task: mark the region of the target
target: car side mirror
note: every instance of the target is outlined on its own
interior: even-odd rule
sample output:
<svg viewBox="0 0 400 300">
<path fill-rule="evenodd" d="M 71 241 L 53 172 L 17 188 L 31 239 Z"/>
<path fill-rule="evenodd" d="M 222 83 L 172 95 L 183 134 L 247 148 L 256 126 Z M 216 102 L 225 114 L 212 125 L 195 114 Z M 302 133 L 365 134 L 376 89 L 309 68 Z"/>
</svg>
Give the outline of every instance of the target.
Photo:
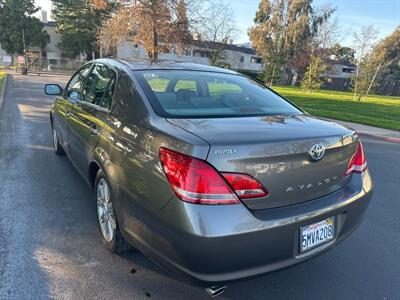
<svg viewBox="0 0 400 300">
<path fill-rule="evenodd" d="M 62 88 L 57 84 L 46 84 L 44 90 L 46 95 L 55 95 L 55 96 L 63 94 L 62 93 Z"/>
</svg>

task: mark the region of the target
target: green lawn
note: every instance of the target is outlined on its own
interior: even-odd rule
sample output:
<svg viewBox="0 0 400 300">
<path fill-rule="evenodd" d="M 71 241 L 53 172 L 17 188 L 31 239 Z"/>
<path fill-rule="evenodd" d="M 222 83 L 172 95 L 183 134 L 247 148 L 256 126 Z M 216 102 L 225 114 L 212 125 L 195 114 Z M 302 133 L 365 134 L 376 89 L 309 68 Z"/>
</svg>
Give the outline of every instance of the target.
<svg viewBox="0 0 400 300">
<path fill-rule="evenodd" d="M 0 72 L 0 94 L 3 88 L 4 82 L 6 75 L 7 74 L 1 71 Z"/>
<path fill-rule="evenodd" d="M 400 97 L 395 97 L 375 95 L 370 95 L 362 102 L 353 101 L 353 93 L 325 90 L 323 90 L 310 94 L 299 88 L 295 87 L 274 86 L 273 89 L 293 102 L 306 111 L 311 114 L 340 120 L 347 121 L 396 130 L 400 130 Z"/>
</svg>

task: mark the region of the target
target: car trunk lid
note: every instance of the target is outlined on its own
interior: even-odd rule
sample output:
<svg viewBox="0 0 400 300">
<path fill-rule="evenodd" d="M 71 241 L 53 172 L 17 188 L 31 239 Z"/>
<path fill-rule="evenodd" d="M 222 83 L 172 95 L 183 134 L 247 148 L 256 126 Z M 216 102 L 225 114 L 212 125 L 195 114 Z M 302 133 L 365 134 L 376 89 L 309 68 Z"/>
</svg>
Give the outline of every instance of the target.
<svg viewBox="0 0 400 300">
<path fill-rule="evenodd" d="M 206 160 L 221 172 L 232 172 L 249 174 L 262 183 L 269 193 L 267 197 L 242 200 L 244 204 L 252 209 L 263 209 L 290 205 L 318 198 L 333 192 L 341 188 L 346 184 L 348 179 L 344 175 L 347 166 L 356 149 L 356 143 L 357 137 L 353 131 L 334 123 L 317 119 L 304 115 L 296 116 L 274 116 L 243 118 L 185 119 L 169 119 L 170 122 L 202 138 L 210 144 L 210 151 Z M 311 158 L 309 153 L 312 145 L 323 145 L 326 149 L 322 160 L 316 161 Z"/>
</svg>

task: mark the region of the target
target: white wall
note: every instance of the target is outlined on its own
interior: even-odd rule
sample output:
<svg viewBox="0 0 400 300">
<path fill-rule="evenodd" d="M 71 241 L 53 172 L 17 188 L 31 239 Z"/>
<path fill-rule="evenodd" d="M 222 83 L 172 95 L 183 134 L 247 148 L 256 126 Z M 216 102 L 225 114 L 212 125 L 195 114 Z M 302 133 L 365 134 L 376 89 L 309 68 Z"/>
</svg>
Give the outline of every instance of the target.
<svg viewBox="0 0 400 300">
<path fill-rule="evenodd" d="M 55 32 L 55 28 L 53 27 L 47 27 L 45 23 L 44 25 L 46 30 L 50 37 L 50 43 L 47 44 L 44 50 L 45 51 L 47 52 L 47 58 L 50 59 L 61 59 L 61 52 L 59 48 L 57 46 L 61 41 L 61 35 Z"/>
<path fill-rule="evenodd" d="M 329 70 L 325 72 L 324 76 L 335 78 L 351 78 L 355 75 L 355 71 L 356 69 L 354 66 L 353 68 L 342 64 L 335 64 L 330 66 Z M 352 68 L 354 71 L 353 73 L 349 73 L 343 72 L 344 67 L 346 69 Z"/>
</svg>

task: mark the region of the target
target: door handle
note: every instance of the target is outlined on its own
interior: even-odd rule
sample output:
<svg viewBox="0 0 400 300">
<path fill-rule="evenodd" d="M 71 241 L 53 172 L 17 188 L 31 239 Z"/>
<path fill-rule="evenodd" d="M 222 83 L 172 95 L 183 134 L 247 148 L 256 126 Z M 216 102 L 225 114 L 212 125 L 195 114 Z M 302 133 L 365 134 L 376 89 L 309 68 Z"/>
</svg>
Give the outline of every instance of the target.
<svg viewBox="0 0 400 300">
<path fill-rule="evenodd" d="M 91 135 L 94 136 L 100 135 L 99 134 L 99 133 L 98 129 L 96 125 L 92 125 L 91 128 Z"/>
</svg>

